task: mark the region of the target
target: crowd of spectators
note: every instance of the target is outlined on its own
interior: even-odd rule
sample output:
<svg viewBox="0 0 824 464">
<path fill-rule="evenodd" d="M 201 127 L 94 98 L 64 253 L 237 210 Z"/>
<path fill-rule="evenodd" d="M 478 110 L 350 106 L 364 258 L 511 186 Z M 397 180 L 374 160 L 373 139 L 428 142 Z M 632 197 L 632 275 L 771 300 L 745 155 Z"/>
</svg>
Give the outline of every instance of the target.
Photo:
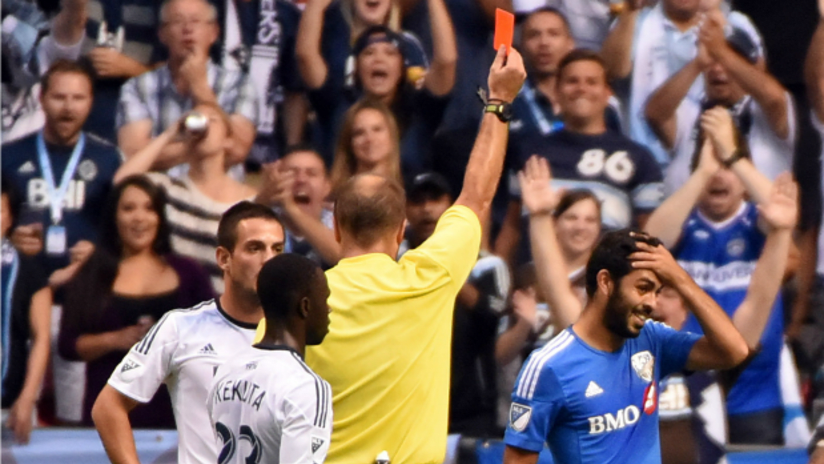
<svg viewBox="0 0 824 464">
<path fill-rule="evenodd" d="M 250 200 L 272 208 L 287 227 L 285 250 L 303 255 L 329 269 L 342 257 L 331 217 L 338 190 L 354 174 L 375 173 L 404 182 L 408 228 L 399 255 L 425 242 L 459 190 L 482 113 L 478 95 L 486 83 L 496 7 L 516 12 L 516 44 L 530 73 L 513 105 L 504 176 L 484 225 L 482 251 L 454 306 L 450 434 L 476 438 L 501 438 L 515 373 L 528 354 L 574 322 L 587 302 L 582 272 L 601 232 L 634 226 L 660 238 L 696 282 L 719 303 L 750 345 L 753 356 L 736 372 L 671 376 L 659 386 L 665 462 L 719 462 L 728 444 L 807 446 L 824 391 L 824 240 L 819 224 L 822 187 L 820 138 L 824 136 L 824 0 L 819 0 L 819 23 L 772 24 L 762 15 L 750 19 L 736 0 L 310 0 L 299 4 L 284 0 L 60 0 L 10 0 L 2 5 L 2 364 L 3 420 L 19 441 L 27 441 L 33 424 L 91 425 L 90 407 L 124 353 L 169 309 L 189 306 L 223 292 L 222 272 L 215 251 L 219 217 L 238 201 Z M 131 412 L 133 427 L 174 427 L 168 394 L 162 389 L 151 403 Z M 701 331 L 676 294 L 663 289 L 655 316 L 678 330 Z M 781 216 L 777 203 L 798 196 L 790 175 L 800 184 L 800 221 Z M 771 62 L 785 48 L 799 48 L 798 33 L 810 44 L 806 60 Z M 527 181 L 521 171 L 528 168 L 546 182 Z M 189 123 L 191 114 L 205 121 L 205 130 Z M 812 1 L 798 11 L 816 11 Z"/>
</svg>

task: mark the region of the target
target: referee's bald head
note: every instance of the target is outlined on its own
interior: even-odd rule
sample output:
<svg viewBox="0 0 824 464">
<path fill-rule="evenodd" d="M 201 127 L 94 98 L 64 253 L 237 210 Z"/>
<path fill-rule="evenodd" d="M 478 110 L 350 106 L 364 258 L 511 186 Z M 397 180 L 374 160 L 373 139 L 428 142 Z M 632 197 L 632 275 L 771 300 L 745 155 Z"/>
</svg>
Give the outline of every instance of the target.
<svg viewBox="0 0 824 464">
<path fill-rule="evenodd" d="M 402 226 L 405 219 L 405 193 L 402 185 L 396 180 L 375 174 L 360 174 L 349 179 L 339 191 L 335 204 L 334 218 L 340 235 L 348 237 L 361 247 L 368 247 L 390 236 L 394 236 Z"/>
</svg>

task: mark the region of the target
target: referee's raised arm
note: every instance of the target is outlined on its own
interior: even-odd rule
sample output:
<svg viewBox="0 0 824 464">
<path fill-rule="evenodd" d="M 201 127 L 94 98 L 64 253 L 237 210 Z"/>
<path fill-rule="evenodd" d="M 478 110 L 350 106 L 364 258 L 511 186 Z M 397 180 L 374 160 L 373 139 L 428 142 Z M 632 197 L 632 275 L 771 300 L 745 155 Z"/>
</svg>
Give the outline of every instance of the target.
<svg viewBox="0 0 824 464">
<path fill-rule="evenodd" d="M 455 204 L 467 206 L 481 218 L 491 203 L 501 177 L 508 136 L 508 121 L 511 114 L 511 104 L 519 92 L 526 77 L 526 73 L 521 55 L 514 48 L 509 50 L 508 57 L 503 47 L 500 48 L 490 70 L 488 79 L 489 95 L 484 114 L 476 140 L 468 162 L 462 190 Z"/>
</svg>

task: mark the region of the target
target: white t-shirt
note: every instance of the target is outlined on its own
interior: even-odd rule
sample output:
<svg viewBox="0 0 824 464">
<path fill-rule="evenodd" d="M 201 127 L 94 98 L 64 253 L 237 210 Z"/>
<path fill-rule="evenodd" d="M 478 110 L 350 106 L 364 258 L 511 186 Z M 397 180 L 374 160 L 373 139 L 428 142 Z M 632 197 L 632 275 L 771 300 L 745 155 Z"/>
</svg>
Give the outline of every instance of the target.
<svg viewBox="0 0 824 464">
<path fill-rule="evenodd" d="M 251 348 L 255 332 L 255 324 L 246 324 L 233 320 L 220 308 L 218 300 L 208 300 L 192 308 L 175 310 L 166 314 L 152 327 L 143 340 L 134 345 L 115 370 L 107 383 L 124 395 L 142 403 L 150 401 L 161 384 L 166 383 L 171 397 L 179 438 L 178 464 L 213 464 L 217 462 L 218 452 L 206 405 L 209 389 L 218 366 L 240 356 L 246 357 Z"/>
<path fill-rule="evenodd" d="M 785 92 L 787 107 L 788 136 L 783 139 L 777 136 L 770 125 L 768 117 L 755 100 L 750 97 L 742 104 L 749 107 L 751 124 L 747 138 L 754 166 L 772 181 L 782 172 L 792 170 L 796 139 L 796 122 L 794 104 L 791 94 Z M 700 115 L 700 106 L 687 110 L 679 110 L 674 147 L 672 151 L 672 161 L 665 173 L 664 186 L 666 195 L 669 196 L 684 184 L 691 174 L 691 164 L 697 137 L 696 124 Z"/>
<path fill-rule="evenodd" d="M 208 399 L 208 407 L 223 464 L 243 464 L 250 461 L 280 464 L 320 464 L 324 462 L 329 446 L 332 428 L 331 386 L 308 367 L 297 352 L 285 345 L 254 349 L 251 355 L 239 356 L 218 368 Z"/>
</svg>

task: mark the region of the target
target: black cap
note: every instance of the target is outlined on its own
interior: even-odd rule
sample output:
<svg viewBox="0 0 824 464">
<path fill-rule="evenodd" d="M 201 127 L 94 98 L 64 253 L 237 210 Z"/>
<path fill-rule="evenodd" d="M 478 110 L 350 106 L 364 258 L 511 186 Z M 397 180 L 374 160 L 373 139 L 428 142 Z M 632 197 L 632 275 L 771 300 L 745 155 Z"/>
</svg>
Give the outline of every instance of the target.
<svg viewBox="0 0 824 464">
<path fill-rule="evenodd" d="M 452 196 L 451 188 L 447 180 L 441 175 L 435 172 L 427 172 L 416 176 L 407 190 L 407 200 L 411 203 L 420 203 L 427 200 L 440 198 L 444 195 Z"/>
<path fill-rule="evenodd" d="M 407 55 L 405 48 L 406 43 L 402 36 L 384 25 L 377 25 L 368 28 L 358 36 L 353 47 L 353 55 L 358 56 L 371 44 L 379 42 L 384 42 L 392 44 L 401 54 L 405 59 Z"/>
<path fill-rule="evenodd" d="M 757 44 L 753 40 L 747 32 L 739 28 L 734 28 L 731 34 L 726 37 L 727 42 L 731 49 L 733 50 L 749 62 L 753 64 L 757 63 L 759 58 L 759 52 Z"/>
</svg>

